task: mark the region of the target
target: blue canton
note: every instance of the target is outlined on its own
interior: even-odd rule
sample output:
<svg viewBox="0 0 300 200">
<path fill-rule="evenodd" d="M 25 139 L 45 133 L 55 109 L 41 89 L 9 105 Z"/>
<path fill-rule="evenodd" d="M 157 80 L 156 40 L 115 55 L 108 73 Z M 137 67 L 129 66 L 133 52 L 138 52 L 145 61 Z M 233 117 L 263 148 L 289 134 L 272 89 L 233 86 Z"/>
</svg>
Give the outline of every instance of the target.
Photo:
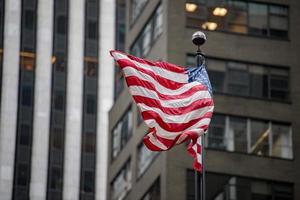
<svg viewBox="0 0 300 200">
<path fill-rule="evenodd" d="M 189 77 L 188 80 L 190 82 L 196 81 L 201 83 L 202 84 L 206 86 L 210 94 L 212 95 L 212 87 L 206 70 L 204 65 L 199 66 L 201 67 L 188 67 L 186 71 Z"/>
</svg>

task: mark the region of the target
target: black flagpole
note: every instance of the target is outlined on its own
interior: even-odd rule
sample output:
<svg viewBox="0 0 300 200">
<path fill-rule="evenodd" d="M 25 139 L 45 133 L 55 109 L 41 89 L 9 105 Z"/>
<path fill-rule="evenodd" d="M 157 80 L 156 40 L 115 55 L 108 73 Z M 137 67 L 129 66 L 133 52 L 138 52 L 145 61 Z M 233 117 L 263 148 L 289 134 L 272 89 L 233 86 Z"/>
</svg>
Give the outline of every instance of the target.
<svg viewBox="0 0 300 200">
<path fill-rule="evenodd" d="M 205 187 L 205 165 L 204 161 L 205 153 L 205 136 L 204 134 L 200 137 L 202 137 L 201 142 L 202 155 L 201 158 L 202 169 L 202 173 L 199 173 L 199 172 L 195 170 L 195 200 L 204 200 L 206 199 L 205 192 L 206 188 Z M 203 64 L 205 60 L 204 55 L 201 50 L 200 47 L 200 46 L 204 44 L 206 40 L 206 37 L 204 33 L 200 31 L 196 32 L 195 32 L 192 37 L 192 41 L 198 48 L 196 54 L 196 61 L 197 67 L 199 67 Z"/>
</svg>

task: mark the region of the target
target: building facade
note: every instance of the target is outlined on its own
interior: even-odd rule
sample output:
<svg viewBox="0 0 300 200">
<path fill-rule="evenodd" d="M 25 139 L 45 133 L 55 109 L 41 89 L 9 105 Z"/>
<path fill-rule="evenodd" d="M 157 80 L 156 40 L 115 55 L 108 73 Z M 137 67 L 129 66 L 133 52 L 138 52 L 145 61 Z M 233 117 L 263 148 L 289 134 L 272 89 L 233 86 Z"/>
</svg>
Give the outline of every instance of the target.
<svg viewBox="0 0 300 200">
<path fill-rule="evenodd" d="M 0 108 L 0 200 L 58 199 L 80 200 L 106 199 L 106 184 L 107 134 L 108 124 L 107 113 L 113 101 L 113 62 L 109 58 L 109 50 L 114 47 L 114 28 L 115 6 L 113 1 L 105 0 L 51 0 L 47 1 L 37 0 L 0 0 L 0 82 L 1 93 Z"/>
<path fill-rule="evenodd" d="M 226 0 L 222 1 L 200 0 L 123 0 L 117 1 L 117 11 L 116 15 L 117 33 L 116 48 L 140 57 L 156 60 L 164 60 L 182 66 L 195 66 L 195 54 L 196 48 L 191 41 L 191 36 L 196 31 L 201 30 L 207 35 L 207 41 L 203 46 L 208 72 L 213 86 L 215 105 L 215 113 L 206 137 L 206 155 L 205 159 L 207 174 L 206 178 L 207 200 L 250 200 L 266 199 L 295 200 L 300 198 L 300 172 L 299 141 L 300 91 L 298 75 L 300 71 L 299 47 L 300 41 L 298 37 L 300 18 L 298 10 L 300 3 L 296 0 L 258 0 L 254 1 Z M 115 69 L 114 104 L 109 113 L 109 132 L 108 167 L 107 191 L 109 200 L 132 199 L 141 200 L 152 199 L 171 200 L 194 199 L 194 172 L 192 168 L 192 158 L 186 153 L 186 145 L 182 144 L 167 152 L 151 152 L 143 145 L 142 140 L 147 131 L 125 85 L 120 70 Z"/>
</svg>

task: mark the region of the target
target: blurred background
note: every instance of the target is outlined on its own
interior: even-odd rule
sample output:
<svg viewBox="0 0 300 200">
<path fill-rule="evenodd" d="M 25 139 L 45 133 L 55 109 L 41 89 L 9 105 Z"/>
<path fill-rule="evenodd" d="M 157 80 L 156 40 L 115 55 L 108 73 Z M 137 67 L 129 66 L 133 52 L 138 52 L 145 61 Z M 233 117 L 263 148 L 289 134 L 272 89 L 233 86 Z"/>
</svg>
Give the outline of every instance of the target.
<svg viewBox="0 0 300 200">
<path fill-rule="evenodd" d="M 201 47 L 206 56 L 207 69 L 214 90 L 215 112 L 206 139 L 206 195 L 208 200 L 300 200 L 300 151 L 299 147 L 300 113 L 300 57 L 300 41 L 298 37 L 300 33 L 300 1 L 294 0 L 141 0 L 0 0 L 0 174 L 0 200 L 61 200 L 195 200 L 193 161 L 186 151 L 186 145 L 180 145 L 167 152 L 150 152 L 141 141 L 148 130 L 129 94 L 121 72 L 109 55 L 109 50 L 117 49 L 136 56 L 153 60 L 163 60 L 182 66 L 196 66 L 195 53 L 197 49 L 191 41 L 192 33 L 201 30 L 207 35 L 207 42 Z"/>
</svg>

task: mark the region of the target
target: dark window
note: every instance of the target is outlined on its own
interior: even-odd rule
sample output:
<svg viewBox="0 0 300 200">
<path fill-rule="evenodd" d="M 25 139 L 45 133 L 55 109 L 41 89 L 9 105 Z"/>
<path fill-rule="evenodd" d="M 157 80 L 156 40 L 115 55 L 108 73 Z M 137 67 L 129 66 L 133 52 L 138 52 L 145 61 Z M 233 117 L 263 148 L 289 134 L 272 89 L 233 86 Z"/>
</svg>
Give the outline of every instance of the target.
<svg viewBox="0 0 300 200">
<path fill-rule="evenodd" d="M 51 113 L 49 147 L 48 173 L 47 182 L 47 200 L 62 200 L 62 195 L 64 159 L 65 131 L 65 116 L 67 84 L 67 61 L 68 53 L 67 49 L 68 45 L 68 8 L 69 0 L 54 0 L 54 8 L 53 25 L 54 29 L 53 36 L 52 63 L 52 70 Z"/>
<path fill-rule="evenodd" d="M 86 106 L 86 113 L 89 114 L 96 114 L 97 110 L 95 109 L 97 109 L 96 104 L 96 96 L 94 95 L 87 95 Z"/>
<path fill-rule="evenodd" d="M 55 91 L 54 98 L 55 98 L 54 101 L 54 108 L 57 110 L 64 110 L 64 97 L 65 95 L 64 91 Z"/>
<path fill-rule="evenodd" d="M 32 105 L 33 95 L 32 86 L 29 86 L 23 85 L 22 90 L 22 96 L 21 94 L 22 101 L 22 105 L 25 106 L 30 106 Z"/>
<path fill-rule="evenodd" d="M 84 87 L 83 94 L 83 105 L 84 111 L 82 114 L 82 127 L 81 154 L 80 189 L 80 200 L 90 200 L 95 198 L 95 170 L 96 166 L 95 162 L 96 158 L 96 153 L 97 115 L 97 103 L 98 63 L 98 45 L 99 40 L 98 35 L 99 19 L 99 0 L 85 0 L 85 26 L 84 49 L 84 64 L 83 83 Z"/>
<path fill-rule="evenodd" d="M 276 100 L 283 101 L 287 101 L 290 99 L 289 70 L 288 68 L 281 67 L 281 68 L 256 64 L 252 64 L 244 62 L 219 59 L 207 58 L 207 69 L 210 79 L 212 86 L 214 92 L 224 94 L 230 94 L 240 96 L 252 97 L 256 98 Z M 193 55 L 188 55 L 186 61 L 187 66 L 195 66 L 195 59 Z"/>
<path fill-rule="evenodd" d="M 115 158 L 125 145 L 126 145 L 130 138 L 132 134 L 132 113 L 131 106 L 125 113 L 115 126 L 113 130 L 112 131 L 112 159 Z"/>
<path fill-rule="evenodd" d="M 289 10 L 287 6 L 262 3 L 258 3 L 243 1 L 213 1 L 209 0 L 193 1 L 187 1 L 185 10 L 187 19 L 186 22 L 188 27 L 199 28 L 212 31 L 218 30 L 230 32 L 268 37 L 288 39 L 288 35 L 289 25 L 288 27 Z"/>
<path fill-rule="evenodd" d="M 225 149 L 225 116 L 223 115 L 214 115 L 212 119 L 209 131 L 208 138 L 208 146 L 212 148 L 221 149 Z"/>
<path fill-rule="evenodd" d="M 25 164 L 19 163 L 18 166 L 18 172 L 17 185 L 22 186 L 27 186 L 29 182 L 29 176 L 28 178 L 29 172 L 30 169 L 29 169 L 27 164 Z"/>
<path fill-rule="evenodd" d="M 131 0 L 131 13 L 130 11 L 131 17 L 130 15 L 131 19 L 131 23 L 133 23 L 137 20 L 138 16 L 139 16 L 146 5 L 146 3 L 149 1 L 147 0 Z"/>
<path fill-rule="evenodd" d="M 211 148 L 229 151 L 238 152 L 242 152 L 250 154 L 269 156 L 274 157 L 278 157 L 288 159 L 293 159 L 292 130 L 290 124 L 269 121 L 228 115 L 214 114 L 211 123 L 209 130 L 208 139 L 208 147 Z"/>
<path fill-rule="evenodd" d="M 50 188 L 53 189 L 59 190 L 62 186 L 62 169 L 60 168 L 53 167 L 49 170 L 51 170 L 51 175 L 50 180 L 51 178 Z"/>
<path fill-rule="evenodd" d="M 161 199 L 160 184 L 160 178 L 158 178 L 152 185 L 146 193 L 141 199 L 142 200 L 159 200 Z"/>
<path fill-rule="evenodd" d="M 5 8 L 4 4 L 4 0 L 0 0 L 0 105 L 1 105 L 1 101 L 2 97 L 1 99 L 2 91 L 2 75 L 3 71 L 2 73 L 3 63 L 3 43 L 4 27 L 4 12 Z M 0 112 L 1 110 L 1 106 L 0 107 Z"/>
<path fill-rule="evenodd" d="M 109 199 L 114 200 L 123 199 L 126 195 L 131 189 L 132 185 L 132 178 L 131 163 L 131 159 L 127 160 L 123 167 L 120 170 L 116 176 L 113 180 L 111 184 L 111 190 L 110 195 L 111 195 Z"/>
<path fill-rule="evenodd" d="M 33 115 L 35 75 L 36 41 L 37 6 L 37 0 L 22 0 L 21 5 L 21 26 L 20 39 L 21 37 L 20 45 L 19 77 L 18 106 L 17 127 L 15 153 L 15 164 L 14 173 L 13 190 L 12 199 L 18 199 L 29 200 L 29 185 L 31 173 L 30 169 L 31 167 L 31 151 L 33 124 Z"/>
<path fill-rule="evenodd" d="M 155 159 L 158 154 L 158 152 L 151 151 L 143 144 L 145 143 L 141 143 L 138 147 L 137 164 L 137 176 L 140 177 L 147 169 L 152 163 L 154 159 Z"/>
<path fill-rule="evenodd" d="M 155 42 L 161 34 L 163 30 L 162 28 L 163 26 L 163 18 L 162 5 L 159 5 L 154 12 L 140 33 L 136 40 L 131 46 L 130 50 L 131 54 L 132 54 L 139 57 L 146 57 L 150 51 L 153 46 Z"/>
<path fill-rule="evenodd" d="M 20 137 L 20 144 L 23 145 L 30 145 L 30 125 L 22 124 L 21 123 L 20 132 L 21 136 Z"/>
<path fill-rule="evenodd" d="M 293 194 L 293 185 L 288 183 L 274 181 L 264 180 L 258 180 L 253 178 L 239 177 L 228 175 L 223 174 L 207 173 L 206 180 L 206 199 L 227 200 L 237 199 L 266 200 L 272 200 L 276 199 L 285 200 L 292 200 L 294 195 Z M 195 198 L 194 193 L 194 188 L 195 184 L 194 179 L 194 170 L 187 170 L 187 199 L 192 200 Z"/>
</svg>

